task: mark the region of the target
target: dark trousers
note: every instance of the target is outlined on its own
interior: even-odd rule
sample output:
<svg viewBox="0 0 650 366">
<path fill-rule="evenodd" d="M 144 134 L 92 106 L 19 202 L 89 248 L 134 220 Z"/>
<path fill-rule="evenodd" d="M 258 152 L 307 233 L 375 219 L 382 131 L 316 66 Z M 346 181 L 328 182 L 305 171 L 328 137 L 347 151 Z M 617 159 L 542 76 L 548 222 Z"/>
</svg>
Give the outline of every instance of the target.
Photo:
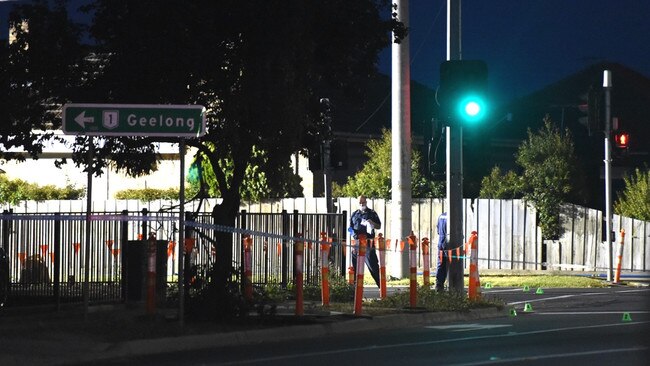
<svg viewBox="0 0 650 366">
<path fill-rule="evenodd" d="M 439 249 L 438 254 L 442 251 L 442 257 L 438 256 L 438 262 L 436 276 L 436 290 L 444 290 L 444 284 L 446 280 L 448 271 L 448 264 L 449 262 L 448 251 Z"/>
<path fill-rule="evenodd" d="M 369 247 L 366 251 L 365 262 L 369 270 L 371 275 L 375 281 L 378 287 L 380 287 L 379 265 L 377 256 L 376 251 L 374 247 Z M 357 250 L 353 248 L 352 253 L 352 263 L 356 276 L 357 258 Z"/>
</svg>

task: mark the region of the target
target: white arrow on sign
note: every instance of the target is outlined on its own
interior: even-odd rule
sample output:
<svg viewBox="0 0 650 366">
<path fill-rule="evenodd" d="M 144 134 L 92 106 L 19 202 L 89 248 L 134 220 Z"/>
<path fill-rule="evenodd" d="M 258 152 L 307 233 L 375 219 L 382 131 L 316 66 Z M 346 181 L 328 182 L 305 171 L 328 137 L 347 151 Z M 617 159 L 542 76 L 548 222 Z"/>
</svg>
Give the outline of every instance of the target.
<svg viewBox="0 0 650 366">
<path fill-rule="evenodd" d="M 83 128 L 85 128 L 85 123 L 92 123 L 94 122 L 94 118 L 92 117 L 86 117 L 85 115 L 85 111 L 84 111 L 81 113 L 74 119 L 76 123 L 77 123 Z"/>
</svg>

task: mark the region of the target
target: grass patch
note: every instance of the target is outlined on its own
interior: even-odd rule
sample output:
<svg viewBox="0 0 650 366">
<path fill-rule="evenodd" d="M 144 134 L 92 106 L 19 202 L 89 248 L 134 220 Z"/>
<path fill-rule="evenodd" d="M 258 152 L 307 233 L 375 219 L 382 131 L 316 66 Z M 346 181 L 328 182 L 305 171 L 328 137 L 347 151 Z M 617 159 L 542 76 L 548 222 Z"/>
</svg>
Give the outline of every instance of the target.
<svg viewBox="0 0 650 366">
<path fill-rule="evenodd" d="M 582 276 L 558 275 L 488 275 L 479 277 L 482 286 L 489 283 L 494 287 L 522 287 L 526 285 L 532 288 L 540 287 L 545 288 L 600 288 L 609 286 L 606 282 L 595 278 Z M 386 286 L 409 286 L 409 279 L 397 279 L 388 282 Z M 421 276 L 418 277 L 418 286 L 423 286 L 423 280 Z M 466 288 L 468 285 L 469 277 L 466 275 L 464 279 Z M 371 277 L 369 282 L 364 281 L 364 283 L 371 284 L 375 284 Z M 434 286 L 436 278 L 432 278 L 430 284 Z"/>
</svg>

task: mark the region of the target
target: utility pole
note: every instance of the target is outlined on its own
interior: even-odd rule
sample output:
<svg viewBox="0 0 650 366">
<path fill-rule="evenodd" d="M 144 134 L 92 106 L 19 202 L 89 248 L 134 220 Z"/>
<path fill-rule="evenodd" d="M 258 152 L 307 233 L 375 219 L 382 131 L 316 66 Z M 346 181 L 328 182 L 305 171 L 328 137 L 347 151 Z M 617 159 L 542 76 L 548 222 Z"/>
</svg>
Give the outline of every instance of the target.
<svg viewBox="0 0 650 366">
<path fill-rule="evenodd" d="M 405 240 L 411 231 L 411 208 L 412 204 L 411 189 L 411 126 L 410 93 L 409 37 L 408 35 L 398 43 L 392 42 L 392 62 L 391 117 L 392 139 L 392 169 L 391 182 L 392 220 L 391 235 L 397 240 Z M 408 258 L 408 251 L 391 253 L 390 260 L 391 264 L 390 269 L 392 276 L 400 278 L 406 277 L 409 271 Z M 408 27 L 409 23 L 408 0 L 394 0 L 394 17 Z"/>
<path fill-rule="evenodd" d="M 446 182 L 447 198 L 446 202 L 447 222 L 447 242 L 448 248 L 462 247 L 463 235 L 463 172 L 462 143 L 462 128 L 460 123 L 456 123 L 453 127 L 446 127 Z M 461 0 L 447 0 L 447 60 L 462 60 L 461 45 Z M 460 292 L 464 291 L 463 265 L 463 258 L 454 258 L 448 267 L 449 290 Z"/>
<path fill-rule="evenodd" d="M 605 127 L 604 150 L 605 178 L 606 233 L 606 241 L 608 258 L 607 281 L 613 281 L 613 258 L 612 237 L 611 188 L 611 145 L 610 141 L 611 129 L 611 90 L 612 86 L 611 73 L 609 70 L 604 70 L 603 77 L 603 86 L 605 94 Z"/>
</svg>

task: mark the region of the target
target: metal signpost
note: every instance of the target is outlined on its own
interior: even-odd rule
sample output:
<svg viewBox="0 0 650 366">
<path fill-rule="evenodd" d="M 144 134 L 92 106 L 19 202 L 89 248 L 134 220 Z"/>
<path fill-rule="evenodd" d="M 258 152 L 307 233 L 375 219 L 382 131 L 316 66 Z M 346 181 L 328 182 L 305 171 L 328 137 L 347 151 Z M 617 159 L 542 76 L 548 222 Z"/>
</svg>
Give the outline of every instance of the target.
<svg viewBox="0 0 650 366">
<path fill-rule="evenodd" d="M 206 133 L 205 120 L 205 107 L 198 105 L 154 105 L 132 104 L 78 104 L 72 103 L 63 105 L 62 112 L 62 129 L 65 134 L 90 136 L 89 147 L 88 166 L 91 167 L 93 156 L 93 136 L 142 136 L 179 137 L 180 172 L 180 186 L 179 199 L 180 203 L 179 234 L 179 321 L 182 327 L 184 320 L 184 280 L 183 256 L 184 252 L 184 200 L 185 138 L 201 137 Z M 89 279 L 90 227 L 92 180 L 92 170 L 88 168 L 86 228 L 86 248 L 84 290 L 84 317 L 88 315 L 89 293 Z"/>
</svg>

